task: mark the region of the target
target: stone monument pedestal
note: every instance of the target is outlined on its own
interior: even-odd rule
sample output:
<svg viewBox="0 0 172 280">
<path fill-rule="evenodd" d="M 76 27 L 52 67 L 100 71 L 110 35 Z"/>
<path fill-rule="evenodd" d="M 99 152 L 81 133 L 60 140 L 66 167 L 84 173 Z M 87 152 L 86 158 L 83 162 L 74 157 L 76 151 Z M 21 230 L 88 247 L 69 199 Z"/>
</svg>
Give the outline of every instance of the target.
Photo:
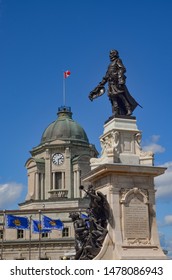
<svg viewBox="0 0 172 280">
<path fill-rule="evenodd" d="M 156 222 L 155 196 L 154 181 L 154 177 L 161 175 L 165 172 L 165 168 L 157 167 L 153 167 L 153 154 L 150 152 L 143 152 L 140 146 L 141 137 L 141 133 L 137 128 L 135 118 L 114 118 L 104 125 L 104 132 L 100 139 L 102 147 L 102 156 L 98 159 L 91 159 L 91 171 L 83 180 L 94 186 L 96 191 L 100 191 L 107 197 L 111 210 L 111 216 L 109 220 L 108 233 L 105 239 L 101 250 L 95 259 L 111 260 L 116 259 L 167 259 L 160 246 Z"/>
</svg>

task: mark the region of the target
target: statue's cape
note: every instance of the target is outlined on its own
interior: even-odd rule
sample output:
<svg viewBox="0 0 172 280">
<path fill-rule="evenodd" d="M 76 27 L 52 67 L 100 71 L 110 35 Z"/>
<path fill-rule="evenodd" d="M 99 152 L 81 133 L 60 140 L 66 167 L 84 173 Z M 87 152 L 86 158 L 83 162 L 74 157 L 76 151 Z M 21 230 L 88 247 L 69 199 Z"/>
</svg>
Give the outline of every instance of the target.
<svg viewBox="0 0 172 280">
<path fill-rule="evenodd" d="M 131 95 L 128 90 L 126 86 L 124 86 L 124 92 L 125 96 L 131 107 L 132 111 L 134 111 L 134 109 L 138 106 L 142 107 Z"/>
</svg>

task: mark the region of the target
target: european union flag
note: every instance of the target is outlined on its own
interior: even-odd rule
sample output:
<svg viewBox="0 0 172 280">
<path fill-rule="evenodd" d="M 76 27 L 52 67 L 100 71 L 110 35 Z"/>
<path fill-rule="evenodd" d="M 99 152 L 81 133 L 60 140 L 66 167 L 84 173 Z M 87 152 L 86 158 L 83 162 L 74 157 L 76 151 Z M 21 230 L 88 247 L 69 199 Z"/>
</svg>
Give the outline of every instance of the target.
<svg viewBox="0 0 172 280">
<path fill-rule="evenodd" d="M 26 217 L 21 217 L 10 215 L 6 215 L 6 223 L 8 228 L 22 229 L 24 230 L 29 229 L 29 219 Z"/>
<path fill-rule="evenodd" d="M 63 230 L 64 226 L 61 220 L 59 219 L 55 220 L 57 219 L 52 219 L 48 217 L 43 215 L 43 224 L 44 228 L 49 229 L 54 229 Z"/>
<path fill-rule="evenodd" d="M 43 228 L 42 225 L 41 221 L 37 220 L 32 220 L 33 224 L 33 231 L 34 233 L 38 233 L 51 232 L 51 230 Z"/>
</svg>

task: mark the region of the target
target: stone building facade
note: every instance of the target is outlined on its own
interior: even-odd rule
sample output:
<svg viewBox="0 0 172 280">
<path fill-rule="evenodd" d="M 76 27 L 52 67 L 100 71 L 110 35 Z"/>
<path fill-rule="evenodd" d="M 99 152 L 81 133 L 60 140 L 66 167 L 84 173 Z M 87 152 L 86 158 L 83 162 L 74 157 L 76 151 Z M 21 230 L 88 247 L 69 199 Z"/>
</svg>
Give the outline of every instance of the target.
<svg viewBox="0 0 172 280">
<path fill-rule="evenodd" d="M 27 160 L 25 165 L 27 170 L 28 180 L 28 190 L 26 198 L 24 202 L 19 204 L 19 210 L 9 210 L 5 212 L 1 211 L 0 216 L 1 259 L 59 259 L 70 256 L 74 253 L 74 233 L 72 223 L 68 213 L 75 211 L 84 211 L 88 204 L 87 199 L 83 199 L 78 186 L 86 184 L 80 178 L 90 171 L 90 159 L 98 156 L 98 153 L 94 145 L 90 144 L 87 136 L 84 130 L 78 123 L 73 120 L 70 107 L 63 106 L 58 109 L 57 119 L 48 126 L 43 133 L 40 144 L 31 150 L 31 157 Z M 53 230 L 47 233 L 33 233 L 31 225 L 30 230 L 12 229 L 4 227 L 5 217 L 9 214 L 22 217 L 28 217 L 30 224 L 32 224 L 32 220 L 40 220 L 43 214 L 53 219 L 59 219 L 63 222 L 64 226 L 63 230 Z"/>
</svg>

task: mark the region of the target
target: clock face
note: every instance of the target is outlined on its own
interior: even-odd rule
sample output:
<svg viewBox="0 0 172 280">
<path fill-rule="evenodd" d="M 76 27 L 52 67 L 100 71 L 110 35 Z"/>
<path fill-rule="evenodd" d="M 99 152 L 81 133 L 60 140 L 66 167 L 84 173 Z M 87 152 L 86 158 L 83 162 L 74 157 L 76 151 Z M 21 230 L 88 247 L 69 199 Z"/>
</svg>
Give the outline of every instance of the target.
<svg viewBox="0 0 172 280">
<path fill-rule="evenodd" d="M 64 160 L 64 158 L 63 154 L 59 153 L 55 153 L 52 158 L 52 160 L 55 165 L 59 165 L 63 164 Z"/>
</svg>

